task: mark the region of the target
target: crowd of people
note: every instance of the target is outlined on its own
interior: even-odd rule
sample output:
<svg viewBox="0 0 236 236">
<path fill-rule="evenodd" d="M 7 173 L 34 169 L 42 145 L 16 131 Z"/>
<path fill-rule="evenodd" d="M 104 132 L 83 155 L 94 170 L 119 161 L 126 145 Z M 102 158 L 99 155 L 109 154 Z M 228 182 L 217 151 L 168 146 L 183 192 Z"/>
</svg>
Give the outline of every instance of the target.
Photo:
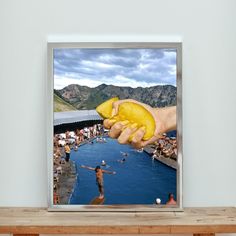
<svg viewBox="0 0 236 236">
<path fill-rule="evenodd" d="M 54 146 L 62 147 L 67 143 L 71 145 L 73 144 L 78 146 L 80 143 L 84 142 L 88 141 L 87 142 L 96 137 L 104 135 L 107 131 L 108 130 L 104 129 L 103 125 L 99 124 L 96 124 L 90 127 L 85 127 L 82 129 L 77 129 L 74 131 L 66 131 L 65 133 L 55 134 L 54 139 Z"/>
<path fill-rule="evenodd" d="M 58 189 L 60 177 L 66 168 L 68 167 L 70 159 L 70 155 L 71 149 L 74 149 L 74 151 L 77 151 L 81 143 L 86 143 L 93 144 L 95 138 L 96 142 L 106 142 L 106 139 L 101 137 L 107 133 L 102 124 L 96 124 L 90 127 L 85 127 L 82 129 L 78 129 L 75 131 L 66 131 L 65 133 L 55 134 L 54 137 L 53 143 L 54 147 L 53 158 L 53 170 L 54 176 L 53 198 L 54 204 L 60 204 L 60 197 L 58 193 Z"/>
<path fill-rule="evenodd" d="M 166 158 L 170 158 L 174 160 L 177 160 L 177 142 L 176 137 L 168 137 L 165 132 L 157 142 L 156 140 L 155 144 L 151 146 L 154 147 L 153 155 L 152 157 L 154 158 L 162 156 Z"/>
</svg>

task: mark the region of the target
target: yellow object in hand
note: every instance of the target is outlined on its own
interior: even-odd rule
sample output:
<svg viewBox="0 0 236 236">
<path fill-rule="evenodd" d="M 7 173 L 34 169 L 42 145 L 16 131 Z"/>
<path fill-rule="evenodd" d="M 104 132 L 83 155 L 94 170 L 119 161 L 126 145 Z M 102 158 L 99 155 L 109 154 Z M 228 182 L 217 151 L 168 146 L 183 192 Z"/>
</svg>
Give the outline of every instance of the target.
<svg viewBox="0 0 236 236">
<path fill-rule="evenodd" d="M 111 118 L 112 116 L 112 108 L 113 108 L 112 106 L 113 102 L 117 101 L 120 99 L 117 97 L 113 97 L 115 98 L 112 98 L 104 102 L 97 107 L 96 110 L 102 118 L 107 119 L 107 118 Z"/>
<path fill-rule="evenodd" d="M 124 121 L 128 120 L 129 121 L 129 125 L 131 125 L 135 123 L 137 124 L 138 128 L 143 127 L 145 127 L 145 134 L 143 138 L 143 140 L 147 140 L 154 136 L 155 128 L 156 128 L 155 121 L 151 113 L 143 106 L 139 104 L 132 102 L 129 101 L 121 103 L 118 107 L 118 112 L 119 113 L 114 116 L 112 116 L 112 106 L 113 102 L 120 100 L 116 97 L 110 99 L 99 105 L 96 109 L 96 110 L 103 118 L 108 119 L 114 119 L 118 122 L 119 121 Z M 132 137 L 129 138 L 132 139 Z"/>
</svg>

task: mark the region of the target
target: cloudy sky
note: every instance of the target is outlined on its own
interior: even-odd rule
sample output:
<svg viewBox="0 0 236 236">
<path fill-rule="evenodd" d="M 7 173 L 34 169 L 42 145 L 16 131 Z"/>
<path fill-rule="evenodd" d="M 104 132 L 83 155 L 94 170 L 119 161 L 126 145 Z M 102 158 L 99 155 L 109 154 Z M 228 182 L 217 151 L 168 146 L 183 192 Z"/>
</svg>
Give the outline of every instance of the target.
<svg viewBox="0 0 236 236">
<path fill-rule="evenodd" d="M 137 87 L 148 87 L 156 85 L 170 84 L 176 86 L 176 51 L 171 49 L 54 49 L 54 89 L 61 89 L 70 84 L 74 84 L 85 85 L 91 87 L 95 87 L 103 83 L 110 85 Z"/>
</svg>

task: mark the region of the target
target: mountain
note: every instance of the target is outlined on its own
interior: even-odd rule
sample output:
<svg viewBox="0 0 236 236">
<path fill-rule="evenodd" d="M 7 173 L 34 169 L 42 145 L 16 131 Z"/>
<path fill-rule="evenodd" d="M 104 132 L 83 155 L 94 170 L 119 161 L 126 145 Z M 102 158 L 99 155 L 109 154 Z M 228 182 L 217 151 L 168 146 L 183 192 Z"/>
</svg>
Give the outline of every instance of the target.
<svg viewBox="0 0 236 236">
<path fill-rule="evenodd" d="M 76 110 L 76 108 L 72 106 L 72 105 L 68 103 L 57 95 L 58 94 L 54 93 L 54 112 L 58 112 L 67 111 Z"/>
<path fill-rule="evenodd" d="M 176 105 L 176 100 L 177 90 L 175 86 L 169 85 L 160 85 L 146 88 L 138 87 L 139 88 L 124 87 L 102 84 L 94 88 L 92 88 L 85 86 L 81 86 L 76 84 L 72 84 L 60 90 L 55 90 L 55 93 L 62 99 L 66 102 L 70 104 L 78 109 L 95 109 L 99 104 L 112 97 L 118 96 L 121 99 L 126 99 L 131 98 L 147 104 L 153 107 L 162 107 Z"/>
</svg>

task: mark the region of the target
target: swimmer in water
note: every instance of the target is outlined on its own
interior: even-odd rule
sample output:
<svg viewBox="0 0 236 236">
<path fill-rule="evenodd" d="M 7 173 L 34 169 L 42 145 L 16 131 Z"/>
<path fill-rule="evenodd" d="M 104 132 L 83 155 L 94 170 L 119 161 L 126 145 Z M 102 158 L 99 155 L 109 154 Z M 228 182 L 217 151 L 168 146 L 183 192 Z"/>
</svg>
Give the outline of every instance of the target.
<svg viewBox="0 0 236 236">
<path fill-rule="evenodd" d="M 124 158 L 121 160 L 117 160 L 118 162 L 123 163 L 127 160 Z"/>
<path fill-rule="evenodd" d="M 127 157 L 128 155 L 128 153 L 123 152 L 119 152 L 124 156 Z"/>
<path fill-rule="evenodd" d="M 106 166 L 106 163 L 103 159 L 101 165 L 104 166 Z"/>
</svg>

